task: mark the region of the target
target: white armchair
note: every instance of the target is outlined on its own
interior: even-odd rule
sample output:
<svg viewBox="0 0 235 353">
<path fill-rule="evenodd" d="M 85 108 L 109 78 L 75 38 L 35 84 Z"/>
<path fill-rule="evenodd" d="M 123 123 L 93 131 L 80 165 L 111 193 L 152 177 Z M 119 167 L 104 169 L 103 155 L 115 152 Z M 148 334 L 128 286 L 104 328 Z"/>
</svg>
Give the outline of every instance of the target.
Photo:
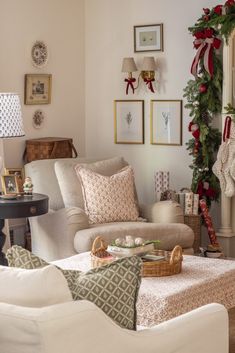
<svg viewBox="0 0 235 353">
<path fill-rule="evenodd" d="M 83 209 L 84 206 L 81 186 L 74 170 L 75 165 L 79 163 L 86 163 L 87 167 L 107 176 L 111 175 L 127 165 L 123 158 L 117 157 L 108 160 L 98 161 L 83 159 L 39 160 L 25 165 L 25 169 L 26 175 L 32 178 L 34 186 L 34 192 L 42 193 L 49 196 L 50 212 L 46 215 L 30 218 L 31 233 L 32 239 L 32 251 L 39 256 L 49 261 L 65 258 L 74 254 L 90 250 L 94 239 L 97 235 L 101 235 L 108 242 L 116 238 L 127 234 L 144 237 L 147 239 L 157 239 L 161 241 L 161 247 L 166 250 L 172 250 L 176 244 L 180 244 L 186 253 L 193 253 L 192 247 L 194 239 L 193 230 L 184 224 L 183 216 L 183 212 L 178 204 L 169 201 L 157 203 L 153 205 L 141 206 L 141 215 L 147 219 L 147 222 L 119 222 L 100 224 L 89 226 L 88 219 Z"/>
<path fill-rule="evenodd" d="M 228 353 L 228 317 L 226 309 L 221 304 L 212 304 L 205 306 L 149 329 L 136 332 L 123 329 L 118 326 L 93 304 L 86 301 L 78 301 L 59 304 L 42 308 L 29 308 L 0 303 L 0 353 L 90 353 L 94 352 L 101 353 L 158 353 Z"/>
</svg>

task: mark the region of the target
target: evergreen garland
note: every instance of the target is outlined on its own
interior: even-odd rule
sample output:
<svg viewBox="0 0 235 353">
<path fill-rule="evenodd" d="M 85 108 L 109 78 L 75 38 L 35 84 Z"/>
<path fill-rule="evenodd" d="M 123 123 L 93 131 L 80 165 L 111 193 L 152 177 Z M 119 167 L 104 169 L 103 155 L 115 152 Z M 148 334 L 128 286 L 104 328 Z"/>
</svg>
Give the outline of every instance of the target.
<svg viewBox="0 0 235 353">
<path fill-rule="evenodd" d="M 193 158 L 190 168 L 193 169 L 192 188 L 193 193 L 199 193 L 200 197 L 206 199 L 208 206 L 214 200 L 218 200 L 220 192 L 220 186 L 218 180 L 212 171 L 212 167 L 215 161 L 215 154 L 218 150 L 221 140 L 221 134 L 218 129 L 212 127 L 214 117 L 222 112 L 222 92 L 223 74 L 222 49 L 218 50 L 221 39 L 227 41 L 235 27 L 235 0 L 227 0 L 224 6 L 218 5 L 211 9 L 204 8 L 203 13 L 194 26 L 188 29 L 196 39 L 194 45 L 197 50 L 200 50 L 199 46 L 205 39 L 214 40 L 216 45 L 210 50 L 210 60 L 208 60 L 209 72 L 204 59 L 207 43 L 199 56 L 197 72 L 194 79 L 189 80 L 185 89 L 184 97 L 186 97 L 188 102 L 185 106 L 190 112 L 191 121 L 189 125 L 189 129 L 192 133 L 193 137 L 188 141 L 187 146 L 189 153 Z M 227 113 L 234 114 L 235 110 L 231 105 L 227 105 Z"/>
</svg>

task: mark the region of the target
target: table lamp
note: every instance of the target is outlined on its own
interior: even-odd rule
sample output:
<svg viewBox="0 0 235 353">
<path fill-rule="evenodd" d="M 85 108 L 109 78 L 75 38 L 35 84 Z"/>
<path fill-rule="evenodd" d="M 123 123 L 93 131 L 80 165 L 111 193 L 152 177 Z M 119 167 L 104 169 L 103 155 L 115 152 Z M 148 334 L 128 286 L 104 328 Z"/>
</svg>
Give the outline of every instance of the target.
<svg viewBox="0 0 235 353">
<path fill-rule="evenodd" d="M 23 128 L 23 123 L 22 118 L 20 101 L 19 96 L 15 93 L 0 93 L 0 138 L 10 138 L 24 136 L 25 134 Z M 0 263 L 5 264 L 6 261 L 2 252 L 3 247 L 5 242 L 6 236 L 2 231 L 4 225 L 4 221 L 0 216 Z M 0 173 L 3 165 L 3 159 L 0 155 Z"/>
</svg>

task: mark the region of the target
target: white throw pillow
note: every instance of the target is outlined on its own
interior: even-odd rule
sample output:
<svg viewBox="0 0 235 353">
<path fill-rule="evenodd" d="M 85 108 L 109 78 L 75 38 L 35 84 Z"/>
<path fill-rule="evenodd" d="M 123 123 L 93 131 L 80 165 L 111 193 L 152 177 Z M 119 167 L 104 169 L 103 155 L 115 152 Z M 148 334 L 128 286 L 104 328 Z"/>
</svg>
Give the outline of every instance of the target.
<svg viewBox="0 0 235 353">
<path fill-rule="evenodd" d="M 110 159 L 98 161 L 93 163 L 78 163 L 76 159 L 70 161 L 66 161 L 60 160 L 55 163 L 55 172 L 61 192 L 63 200 L 65 207 L 79 207 L 84 209 L 84 204 L 81 186 L 80 182 L 76 175 L 75 168 L 78 165 L 86 167 L 86 168 L 103 175 L 110 176 L 114 174 L 127 165 L 127 162 L 121 157 L 115 157 Z"/>
<path fill-rule="evenodd" d="M 83 167 L 77 165 L 76 170 L 77 174 L 82 186 L 83 195 L 85 207 L 85 211 L 89 218 L 89 222 L 93 224 L 110 222 L 133 221 L 138 221 L 139 213 L 136 200 L 135 193 L 134 173 L 132 167 L 129 166 L 124 168 L 117 173 L 110 176 L 104 176 Z"/>
<path fill-rule="evenodd" d="M 73 300 L 66 280 L 60 270 L 53 265 L 50 265 L 39 269 L 32 269 L 28 270 L 19 268 L 0 266 L 0 302 L 4 302 L 6 303 L 29 307 L 41 307 Z"/>
</svg>

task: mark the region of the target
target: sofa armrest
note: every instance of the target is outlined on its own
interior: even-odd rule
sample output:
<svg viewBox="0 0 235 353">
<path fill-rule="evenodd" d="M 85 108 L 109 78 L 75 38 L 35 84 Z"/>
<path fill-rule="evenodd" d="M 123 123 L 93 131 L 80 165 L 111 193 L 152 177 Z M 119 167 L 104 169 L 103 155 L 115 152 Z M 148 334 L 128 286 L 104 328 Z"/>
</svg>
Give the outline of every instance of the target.
<svg viewBox="0 0 235 353">
<path fill-rule="evenodd" d="M 29 219 L 31 228 L 32 248 L 32 252 L 47 261 L 51 261 L 71 256 L 77 253 L 74 248 L 74 237 L 77 231 L 83 229 L 88 228 L 89 226 L 88 218 L 84 211 L 80 208 L 74 207 L 69 208 L 64 208 L 57 211 L 51 211 L 47 214 L 37 217 L 33 217 Z"/>
<path fill-rule="evenodd" d="M 173 201 L 162 201 L 149 205 L 141 205 L 140 208 L 140 212 L 142 217 L 146 218 L 148 222 L 159 223 L 184 223 L 184 218 L 183 211 L 181 207 L 177 202 Z"/>
<path fill-rule="evenodd" d="M 11 352 L 18 353 L 33 352 L 37 353 L 42 352 L 52 353 L 85 353 L 89 352 L 116 353 L 154 353 L 158 352 L 171 353 L 228 353 L 228 317 L 226 309 L 221 304 L 211 304 L 200 308 L 158 325 L 153 328 L 136 332 L 120 328 L 95 305 L 86 301 L 75 301 L 36 309 L 21 307 L 0 303 L 0 332 L 1 352 Z"/>
</svg>

